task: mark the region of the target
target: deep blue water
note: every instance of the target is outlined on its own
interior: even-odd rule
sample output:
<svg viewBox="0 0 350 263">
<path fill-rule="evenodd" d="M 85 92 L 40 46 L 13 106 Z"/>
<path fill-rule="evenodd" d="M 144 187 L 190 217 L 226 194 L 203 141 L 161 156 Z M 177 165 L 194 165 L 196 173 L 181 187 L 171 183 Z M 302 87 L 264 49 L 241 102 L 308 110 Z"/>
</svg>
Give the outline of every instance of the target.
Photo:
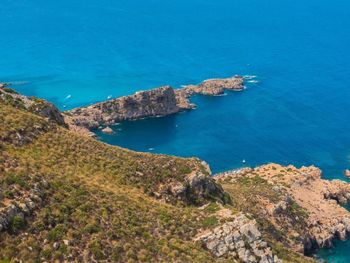
<svg viewBox="0 0 350 263">
<path fill-rule="evenodd" d="M 28 95 L 35 95 L 49 99 L 63 109 L 67 109 L 106 99 L 110 95 L 115 97 L 166 84 L 170 84 L 176 87 L 214 77 L 226 77 L 237 74 L 248 75 L 257 75 L 258 84 L 247 83 L 247 88 L 243 93 L 228 92 L 227 96 L 217 97 L 198 96 L 193 99 L 198 105 L 198 109 L 172 116 L 123 123 L 115 127 L 116 135 L 111 136 L 101 135 L 104 141 L 137 150 L 186 156 L 197 156 L 207 161 L 215 172 L 241 167 L 246 159 L 245 165 L 256 165 L 268 162 L 291 163 L 298 166 L 314 164 L 322 168 L 326 178 L 342 178 L 342 171 L 350 166 L 350 123 L 349 119 L 350 97 L 350 20 L 349 16 L 350 2 L 346 0 L 283 0 L 147 0 L 83 0 L 1 0 L 0 12 L 0 81 L 16 82 L 14 88 Z M 350 260 L 350 242 L 338 244 L 325 258 L 332 262 L 345 262 Z"/>
</svg>

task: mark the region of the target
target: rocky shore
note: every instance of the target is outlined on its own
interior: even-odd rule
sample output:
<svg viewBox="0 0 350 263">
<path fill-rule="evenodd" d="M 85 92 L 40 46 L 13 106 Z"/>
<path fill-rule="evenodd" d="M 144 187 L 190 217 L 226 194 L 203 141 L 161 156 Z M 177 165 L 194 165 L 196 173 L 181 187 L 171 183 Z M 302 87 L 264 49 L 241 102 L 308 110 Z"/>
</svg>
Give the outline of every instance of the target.
<svg viewBox="0 0 350 263">
<path fill-rule="evenodd" d="M 230 90 L 239 91 L 243 90 L 243 78 L 239 76 L 234 77 L 223 79 L 213 79 L 207 80 L 197 85 L 189 85 L 180 89 L 175 89 L 170 86 L 165 86 L 145 91 L 136 92 L 135 94 L 105 101 L 90 106 L 73 109 L 64 113 L 66 123 L 68 123 L 71 129 L 79 131 L 86 132 L 97 127 L 112 125 L 118 122 L 126 120 L 134 120 L 149 117 L 164 116 L 195 108 L 197 106 L 189 101 L 194 94 L 211 95 L 218 95 L 223 94 L 225 90 Z"/>
<path fill-rule="evenodd" d="M 231 187 L 239 182 L 244 184 L 255 183 L 255 187 L 265 184 L 271 187 L 271 197 L 267 198 L 268 186 L 263 196 L 256 196 L 257 204 L 261 209 L 259 216 L 272 224 L 277 230 L 282 231 L 288 238 L 285 242 L 296 251 L 308 255 L 317 249 L 322 248 L 328 248 L 332 247 L 334 239 L 338 238 L 342 240 L 346 239 L 350 231 L 350 214 L 342 205 L 346 204 L 350 198 L 350 185 L 340 180 L 332 180 L 332 181 L 321 179 L 321 170 L 313 166 L 298 169 L 291 165 L 286 167 L 275 164 L 269 164 L 254 169 L 250 168 L 246 168 L 232 172 L 219 174 L 214 178 L 223 185 L 224 189 L 230 191 Z"/>
</svg>

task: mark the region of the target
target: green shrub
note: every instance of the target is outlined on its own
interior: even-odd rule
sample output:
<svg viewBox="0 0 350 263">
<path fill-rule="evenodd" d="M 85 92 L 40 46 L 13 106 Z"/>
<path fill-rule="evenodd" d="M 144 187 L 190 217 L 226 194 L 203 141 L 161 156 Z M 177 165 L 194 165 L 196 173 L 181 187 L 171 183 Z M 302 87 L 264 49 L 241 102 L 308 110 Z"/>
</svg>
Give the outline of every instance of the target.
<svg viewBox="0 0 350 263">
<path fill-rule="evenodd" d="M 206 228 L 212 227 L 218 224 L 218 220 L 215 216 L 211 216 L 211 217 L 204 218 L 204 220 L 202 222 L 203 227 Z"/>
<path fill-rule="evenodd" d="M 10 222 L 9 229 L 11 233 L 18 233 L 18 231 L 22 229 L 25 225 L 25 221 L 23 216 L 19 215 L 15 215 Z"/>
<path fill-rule="evenodd" d="M 54 241 L 58 241 L 62 239 L 65 233 L 65 227 L 62 225 L 57 225 L 55 228 L 50 231 L 48 236 L 49 240 Z"/>
<path fill-rule="evenodd" d="M 101 260 L 105 259 L 105 256 L 101 248 L 101 245 L 96 241 L 95 241 L 90 244 L 90 250 L 96 260 Z"/>
</svg>

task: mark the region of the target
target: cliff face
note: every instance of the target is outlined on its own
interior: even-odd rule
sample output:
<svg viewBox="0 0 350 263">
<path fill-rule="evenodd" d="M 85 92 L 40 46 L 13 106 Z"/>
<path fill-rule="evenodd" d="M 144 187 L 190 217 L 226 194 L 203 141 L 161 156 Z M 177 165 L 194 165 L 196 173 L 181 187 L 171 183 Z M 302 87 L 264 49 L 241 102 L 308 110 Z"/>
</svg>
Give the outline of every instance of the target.
<svg viewBox="0 0 350 263">
<path fill-rule="evenodd" d="M 122 97 L 104 102 L 98 103 L 94 105 L 76 109 L 70 111 L 65 115 L 68 115 L 67 119 L 71 119 L 67 122 L 72 122 L 76 125 L 88 128 L 96 128 L 102 125 L 110 125 L 120 121 L 138 119 L 153 116 L 160 116 L 172 114 L 182 110 L 178 107 L 174 91 L 170 86 L 166 86 L 147 91 L 138 92 L 133 95 Z"/>
<path fill-rule="evenodd" d="M 163 116 L 173 114 L 185 110 L 195 108 L 195 105 L 189 102 L 190 97 L 195 94 L 210 95 L 218 95 L 223 93 L 225 89 L 230 90 L 243 90 L 243 78 L 239 77 L 233 77 L 226 79 L 214 79 L 205 81 L 198 85 L 191 85 L 181 89 L 174 89 L 170 86 L 166 86 L 146 91 L 138 92 L 132 95 L 118 98 L 95 104 L 91 106 L 74 109 L 65 113 L 65 117 L 66 121 L 72 129 L 85 131 L 90 129 L 113 124 L 125 120 L 133 120 L 148 117 Z"/>
</svg>

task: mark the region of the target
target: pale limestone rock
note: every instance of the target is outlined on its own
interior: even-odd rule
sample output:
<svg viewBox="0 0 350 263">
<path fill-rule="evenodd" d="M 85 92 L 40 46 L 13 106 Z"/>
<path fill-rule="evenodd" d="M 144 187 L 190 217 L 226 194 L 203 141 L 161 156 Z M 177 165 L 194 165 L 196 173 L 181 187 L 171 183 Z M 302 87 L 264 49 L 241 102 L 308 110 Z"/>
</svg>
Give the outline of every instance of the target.
<svg viewBox="0 0 350 263">
<path fill-rule="evenodd" d="M 278 263 L 282 262 L 277 256 L 272 254 L 271 248 L 268 247 L 266 242 L 262 240 L 261 234 L 257 227 L 257 223 L 253 220 L 250 220 L 242 214 L 238 214 L 229 222 L 227 222 L 204 234 L 199 236 L 198 239 L 202 241 L 210 252 L 217 257 L 221 257 L 229 255 L 233 257 L 238 257 L 243 262 L 248 263 L 263 262 Z M 257 261 L 259 257 L 264 261 Z"/>
<path fill-rule="evenodd" d="M 106 134 L 113 134 L 113 130 L 108 126 L 103 129 L 101 131 Z"/>
</svg>

